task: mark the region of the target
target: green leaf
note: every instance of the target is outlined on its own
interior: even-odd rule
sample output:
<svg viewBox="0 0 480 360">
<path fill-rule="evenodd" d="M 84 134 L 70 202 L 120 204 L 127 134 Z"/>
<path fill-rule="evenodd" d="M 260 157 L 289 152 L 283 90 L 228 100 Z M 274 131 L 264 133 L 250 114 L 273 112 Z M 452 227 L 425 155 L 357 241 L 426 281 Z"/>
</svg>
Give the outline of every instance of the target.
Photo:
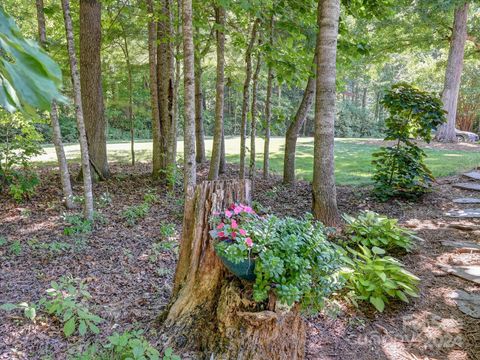
<svg viewBox="0 0 480 360">
<path fill-rule="evenodd" d="M 17 305 L 12 303 L 4 303 L 6 304 L 2 304 L 0 307 L 1 310 L 10 311 L 17 309 Z"/>
<path fill-rule="evenodd" d="M 76 327 L 76 324 L 75 317 L 71 317 L 64 325 L 63 330 L 66 337 L 67 337 L 71 336 L 74 332 Z"/>
<path fill-rule="evenodd" d="M 383 312 L 385 305 L 383 300 L 379 297 L 375 297 L 371 296 L 369 300 L 372 305 L 374 305 L 374 306 L 378 311 Z"/>
<path fill-rule="evenodd" d="M 383 255 L 387 252 L 381 248 L 375 246 L 371 248 L 372 252 L 378 255 Z"/>
<path fill-rule="evenodd" d="M 93 323 L 92 322 L 88 322 L 88 326 L 90 329 L 94 334 L 98 334 L 100 331 L 98 327 Z"/>
<path fill-rule="evenodd" d="M 80 320 L 79 323 L 79 325 L 78 330 L 80 335 L 83 336 L 86 334 L 87 330 L 87 326 L 84 320 Z"/>
</svg>

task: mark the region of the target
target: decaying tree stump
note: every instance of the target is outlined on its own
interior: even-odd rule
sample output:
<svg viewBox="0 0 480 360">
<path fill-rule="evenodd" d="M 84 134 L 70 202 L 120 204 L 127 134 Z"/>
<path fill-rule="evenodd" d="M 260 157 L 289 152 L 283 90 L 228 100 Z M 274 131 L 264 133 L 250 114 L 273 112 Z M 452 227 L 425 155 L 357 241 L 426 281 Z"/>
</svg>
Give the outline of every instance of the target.
<svg viewBox="0 0 480 360">
<path fill-rule="evenodd" d="M 275 308 L 275 301 L 271 301 L 267 304 L 257 304 L 252 299 L 252 284 L 240 280 L 229 273 L 224 267 L 214 252 L 213 241 L 210 236 L 208 220 L 213 212 L 221 211 L 234 202 L 250 204 L 250 180 L 235 180 L 231 181 L 209 181 L 197 186 L 186 202 L 179 259 L 176 271 L 172 298 L 167 310 L 162 316 L 162 341 L 165 346 L 170 346 L 180 353 L 193 350 L 203 358 L 226 359 L 304 359 L 305 325 L 296 308 L 291 311 L 283 312 Z"/>
</svg>

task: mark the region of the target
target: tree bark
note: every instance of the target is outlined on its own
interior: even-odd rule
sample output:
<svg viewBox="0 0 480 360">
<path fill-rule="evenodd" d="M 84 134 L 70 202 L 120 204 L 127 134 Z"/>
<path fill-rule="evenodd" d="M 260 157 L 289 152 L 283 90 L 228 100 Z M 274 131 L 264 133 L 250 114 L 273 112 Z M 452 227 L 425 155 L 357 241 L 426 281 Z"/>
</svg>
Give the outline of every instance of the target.
<svg viewBox="0 0 480 360">
<path fill-rule="evenodd" d="M 313 76 L 309 76 L 306 87 L 301 102 L 292 122 L 290 124 L 287 130 L 285 140 L 284 166 L 283 175 L 283 184 L 295 184 L 295 168 L 296 146 L 299 133 L 305 122 L 308 112 L 309 112 L 314 100 L 316 84 L 316 78 Z"/>
<path fill-rule="evenodd" d="M 173 158 L 176 164 L 177 150 L 177 139 L 179 115 L 179 96 L 180 82 L 181 68 L 180 64 L 181 46 L 181 41 L 177 41 L 175 49 L 175 68 L 174 99 L 173 97 L 174 103 L 173 110 L 174 110 L 172 135 L 173 145 Z M 182 18 L 181 11 L 182 6 L 181 4 L 181 0 L 177 0 L 177 23 L 176 32 L 178 37 L 181 37 L 182 33 L 181 32 L 181 16 Z"/>
<path fill-rule="evenodd" d="M 106 134 L 106 123 L 104 115 L 104 105 L 102 85 L 102 81 L 101 60 L 100 56 L 101 50 L 101 3 L 97 0 L 80 0 L 80 55 L 81 89 L 82 103 L 90 158 L 90 162 L 93 163 L 92 170 L 98 173 L 96 178 L 105 179 L 109 177 L 109 167 L 107 159 Z"/>
<path fill-rule="evenodd" d="M 251 115 L 251 123 L 250 146 L 250 159 L 249 174 L 252 181 L 252 185 L 253 187 L 256 173 L 256 162 L 255 164 L 256 156 L 256 143 L 255 145 L 256 138 L 257 116 L 257 103 L 258 83 L 258 79 L 261 67 L 262 60 L 260 50 L 257 55 L 256 68 L 252 80 L 252 92 Z M 260 40 L 259 43 L 260 46 Z"/>
<path fill-rule="evenodd" d="M 273 79 L 274 78 L 273 71 L 271 64 L 269 64 L 267 74 L 267 92 L 265 102 L 265 127 L 264 150 L 263 173 L 263 179 L 267 179 L 269 175 L 269 169 L 270 165 L 269 160 L 270 135 L 271 119 L 271 103 L 272 99 Z M 273 49 L 274 43 L 274 17 L 272 14 L 270 21 L 270 27 L 269 44 Z"/>
<path fill-rule="evenodd" d="M 147 8 L 149 16 L 148 29 L 148 41 L 149 61 L 150 97 L 152 117 L 152 139 L 153 143 L 152 158 L 152 177 L 155 179 L 159 178 L 161 167 L 160 129 L 159 104 L 158 96 L 157 65 L 157 25 L 154 16 L 155 12 L 153 0 L 148 0 L 147 4 Z"/>
<path fill-rule="evenodd" d="M 226 163 L 225 144 L 225 134 L 224 136 L 225 131 L 224 126 L 222 130 L 221 145 L 221 154 L 220 159 L 219 174 L 224 174 L 226 170 Z"/>
<path fill-rule="evenodd" d="M 312 189 L 313 197 L 312 211 L 316 219 L 321 221 L 328 226 L 334 226 L 339 224 L 340 219 L 337 207 L 334 168 L 334 129 L 336 90 L 336 56 L 339 18 L 340 10 L 340 0 L 320 0 L 318 6 L 318 13 L 317 58 L 316 85 L 314 156 L 314 169 Z"/>
<path fill-rule="evenodd" d="M 180 255 L 176 270 L 172 298 L 167 310 L 163 315 L 162 343 L 166 346 L 171 346 L 178 351 L 191 351 L 202 352 L 198 358 L 233 359 L 303 359 L 305 342 L 305 325 L 296 308 L 292 311 L 286 313 L 279 310 L 272 304 L 258 304 L 251 300 L 252 284 L 238 280 L 227 272 L 214 252 L 212 240 L 209 234 L 209 219 L 213 212 L 223 210 L 233 202 L 250 203 L 250 180 L 216 181 L 204 182 L 196 187 L 194 195 L 185 210 Z"/>
<path fill-rule="evenodd" d="M 196 148 L 196 163 L 203 163 L 206 161 L 205 148 L 205 133 L 204 129 L 203 108 L 202 76 L 203 75 L 202 62 L 201 56 L 195 50 L 195 60 L 194 58 L 195 66 L 195 126 Z"/>
<path fill-rule="evenodd" d="M 125 33 L 125 29 L 123 29 L 124 33 L 123 40 L 123 45 L 122 49 L 124 53 L 127 70 L 128 82 L 128 98 L 129 96 L 128 110 L 127 108 L 130 127 L 131 156 L 131 163 L 133 167 L 135 164 L 135 151 L 134 146 L 135 140 L 134 138 L 135 132 L 133 108 L 133 91 L 132 76 L 132 72 L 129 53 L 128 43 L 127 38 Z"/>
<path fill-rule="evenodd" d="M 37 21 L 38 37 L 39 42 L 42 47 L 45 47 L 47 41 L 46 34 L 45 16 L 44 13 L 44 4 L 43 0 L 36 0 Z"/>
<path fill-rule="evenodd" d="M 225 9 L 221 6 L 215 6 L 216 28 L 216 50 L 217 54 L 216 75 L 216 92 L 215 115 L 215 124 L 209 174 L 209 180 L 216 180 L 219 174 L 222 149 L 223 128 L 224 114 L 224 70 L 225 60 L 224 56 L 225 44 L 225 35 L 224 31 L 225 21 Z"/>
<path fill-rule="evenodd" d="M 94 210 L 93 201 L 92 181 L 91 177 L 88 145 L 83 113 L 81 92 L 80 77 L 77 63 L 70 10 L 69 0 L 62 0 L 62 6 L 66 32 L 67 43 L 74 96 L 74 101 L 81 154 L 81 162 L 82 168 L 85 200 L 84 205 L 84 215 L 87 220 L 93 221 Z"/>
<path fill-rule="evenodd" d="M 192 21 L 192 0 L 183 0 L 182 7 L 182 15 L 183 19 L 182 23 L 183 33 L 184 72 L 184 163 L 184 190 L 186 198 L 185 205 L 186 206 L 196 184 L 196 170 L 195 147 L 195 95 L 194 56 L 193 28 Z"/>
<path fill-rule="evenodd" d="M 174 133 L 176 128 L 175 123 L 173 107 L 174 89 L 175 84 L 174 67 L 174 57 L 172 40 L 173 36 L 172 5 L 172 0 L 162 0 L 160 19 L 157 24 L 157 38 L 158 42 L 157 55 L 157 75 L 159 102 L 160 126 L 160 165 L 159 178 L 165 181 L 172 178 L 175 167 L 175 156 L 176 134 Z"/>
<path fill-rule="evenodd" d="M 246 50 L 245 57 L 246 68 L 245 75 L 245 79 L 243 89 L 242 116 L 241 114 L 240 144 L 240 179 L 244 179 L 245 177 L 246 148 L 247 128 L 248 117 L 249 95 L 249 91 L 252 73 L 252 61 L 251 57 L 254 44 L 256 39 L 257 33 L 257 28 L 259 24 L 260 20 L 257 18 L 252 26 L 250 38 L 249 43 Z"/>
<path fill-rule="evenodd" d="M 76 206 L 73 202 L 73 195 L 70 178 L 70 174 L 62 140 L 61 130 L 58 117 L 58 108 L 56 102 L 52 100 L 50 114 L 52 129 L 52 139 L 55 147 L 59 168 L 59 172 L 64 198 L 64 203 L 67 209 L 72 209 Z M 43 0 L 37 0 L 36 2 L 38 31 L 39 41 L 43 48 L 47 43 L 45 23 L 44 6 Z"/>
<path fill-rule="evenodd" d="M 451 41 L 445 76 L 444 87 L 442 95 L 443 107 L 446 112 L 447 122 L 438 129 L 436 137 L 438 141 L 449 142 L 456 142 L 456 118 L 458 99 L 460 89 L 461 77 L 463 68 L 465 45 L 467 35 L 468 1 L 458 7 L 455 11 L 453 28 Z"/>
</svg>

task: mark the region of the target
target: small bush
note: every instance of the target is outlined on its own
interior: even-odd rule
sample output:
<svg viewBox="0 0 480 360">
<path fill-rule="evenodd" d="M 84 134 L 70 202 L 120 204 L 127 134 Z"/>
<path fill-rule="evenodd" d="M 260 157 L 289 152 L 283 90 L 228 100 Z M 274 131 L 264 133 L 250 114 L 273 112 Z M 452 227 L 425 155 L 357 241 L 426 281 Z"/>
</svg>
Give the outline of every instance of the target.
<svg viewBox="0 0 480 360">
<path fill-rule="evenodd" d="M 371 211 L 362 211 L 356 218 L 347 215 L 343 215 L 346 222 L 345 233 L 349 239 L 348 244 L 357 246 L 361 245 L 368 248 L 376 247 L 380 247 L 388 252 L 394 250 L 402 249 L 407 251 L 411 250 L 413 246 L 412 237 L 414 234 L 413 232 L 397 226 L 398 221 L 378 214 Z"/>
<path fill-rule="evenodd" d="M 16 202 L 20 202 L 27 199 L 31 198 L 35 193 L 35 189 L 40 183 L 38 176 L 34 172 L 28 171 L 19 172 L 15 170 L 10 178 L 9 185 L 9 193 Z"/>
<path fill-rule="evenodd" d="M 363 246 L 359 246 L 360 251 L 348 249 L 352 257 L 345 256 L 344 260 L 348 267 L 342 274 L 346 281 L 347 288 L 351 290 L 350 297 L 356 304 L 356 300 L 367 301 L 373 305 L 378 311 L 382 312 L 390 299 L 398 299 L 405 302 L 409 302 L 407 296 L 418 297 L 418 291 L 417 286 L 420 280 L 419 278 L 407 271 L 399 261 L 389 256 L 383 256 L 385 251 L 375 246 L 371 250 Z"/>
<path fill-rule="evenodd" d="M 63 218 L 70 226 L 64 228 L 64 235 L 70 236 L 75 234 L 88 233 L 92 231 L 93 226 L 92 221 L 85 219 L 82 215 L 76 214 L 65 214 Z"/>
<path fill-rule="evenodd" d="M 0 306 L 0 310 L 9 311 L 18 310 L 22 310 L 23 312 L 24 317 L 34 322 L 35 322 L 36 317 L 37 313 L 36 305 L 34 304 L 30 304 L 26 302 L 22 302 L 17 304 L 7 303 L 3 304 Z"/>
<path fill-rule="evenodd" d="M 395 146 L 381 147 L 379 151 L 373 154 L 374 159 L 372 163 L 375 168 L 373 178 L 375 185 L 374 192 L 380 199 L 385 200 L 394 196 L 409 198 L 414 198 L 428 191 L 434 178 L 431 172 L 424 163 L 425 152 L 416 145 L 415 140 L 419 139 L 430 142 L 434 130 L 445 121 L 445 112 L 442 108 L 442 103 L 438 96 L 422 91 L 406 83 L 395 84 L 386 94 L 382 100 L 382 105 L 391 113 L 385 122 L 387 128 L 385 141 L 395 141 Z"/>
<path fill-rule="evenodd" d="M 98 324 L 103 321 L 100 317 L 90 312 L 86 303 L 91 297 L 90 293 L 86 290 L 85 286 L 81 283 L 75 286 L 73 282 L 62 278 L 60 283 L 54 282 L 51 283 L 51 288 L 46 291 L 48 298 L 43 298 L 40 302 L 45 308 L 48 313 L 54 315 L 64 324 L 63 329 L 64 335 L 68 337 L 78 331 L 79 335 L 84 336 L 90 331 L 95 334 L 99 334 Z"/>
<path fill-rule="evenodd" d="M 123 211 L 122 215 L 126 219 L 127 223 L 129 226 L 133 226 L 141 219 L 145 217 L 148 213 L 150 209 L 150 207 L 149 203 L 143 203 L 141 204 L 136 206 L 132 206 Z"/>
</svg>

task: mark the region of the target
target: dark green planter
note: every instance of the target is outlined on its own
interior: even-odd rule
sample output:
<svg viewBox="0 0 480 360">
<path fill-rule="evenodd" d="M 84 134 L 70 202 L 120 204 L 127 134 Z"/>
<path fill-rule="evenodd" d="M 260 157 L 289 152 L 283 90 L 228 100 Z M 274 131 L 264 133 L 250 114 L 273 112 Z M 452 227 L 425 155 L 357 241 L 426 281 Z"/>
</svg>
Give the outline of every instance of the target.
<svg viewBox="0 0 480 360">
<path fill-rule="evenodd" d="M 247 259 L 239 263 L 233 263 L 221 255 L 217 253 L 217 255 L 228 270 L 238 277 L 245 280 L 254 282 L 256 277 L 254 272 L 255 268 L 255 259 Z"/>
</svg>

